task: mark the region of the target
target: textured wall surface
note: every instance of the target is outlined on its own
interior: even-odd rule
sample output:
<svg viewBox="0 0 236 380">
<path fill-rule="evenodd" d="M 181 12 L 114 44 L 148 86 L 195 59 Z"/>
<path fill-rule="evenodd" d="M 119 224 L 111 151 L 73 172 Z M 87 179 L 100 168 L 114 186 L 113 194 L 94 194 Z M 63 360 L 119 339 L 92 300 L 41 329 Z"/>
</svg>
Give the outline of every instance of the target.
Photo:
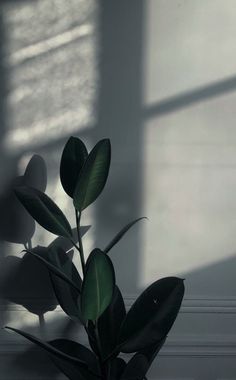
<svg viewBox="0 0 236 380">
<path fill-rule="evenodd" d="M 77 135 L 91 147 L 99 138 L 110 137 L 112 145 L 112 161 L 110 177 L 104 192 L 94 206 L 84 213 L 83 224 L 93 224 L 85 238 L 86 253 L 95 246 L 103 247 L 116 231 L 132 219 L 145 215 L 150 219 L 137 225 L 112 252 L 112 258 L 117 271 L 117 282 L 123 291 L 127 309 L 145 286 L 162 276 L 177 275 L 186 278 L 186 295 L 180 314 L 163 350 L 150 371 L 149 378 L 155 380 L 232 380 L 236 378 L 236 289 L 235 285 L 236 215 L 235 199 L 236 187 L 236 134 L 235 119 L 236 87 L 236 47 L 235 43 L 236 21 L 236 0 L 68 0 L 5 0 L 0 3 L 0 216 L 0 235 L 3 241 L 0 246 L 0 322 L 40 335 L 47 339 L 64 336 L 77 338 L 84 341 L 83 333 L 70 323 L 57 305 L 46 272 L 32 263 L 28 257 L 23 257 L 19 231 L 28 232 L 25 218 L 8 209 L 12 204 L 9 190 L 20 178 L 32 154 L 43 156 L 47 166 L 47 193 L 57 202 L 74 226 L 72 202 L 64 195 L 58 177 L 60 157 L 63 146 L 70 135 Z M 5 331 L 0 331 L 0 380 L 65 379 L 56 370 L 45 355 L 23 340 Z M 54 237 L 37 225 L 31 245 L 47 245 Z"/>
</svg>

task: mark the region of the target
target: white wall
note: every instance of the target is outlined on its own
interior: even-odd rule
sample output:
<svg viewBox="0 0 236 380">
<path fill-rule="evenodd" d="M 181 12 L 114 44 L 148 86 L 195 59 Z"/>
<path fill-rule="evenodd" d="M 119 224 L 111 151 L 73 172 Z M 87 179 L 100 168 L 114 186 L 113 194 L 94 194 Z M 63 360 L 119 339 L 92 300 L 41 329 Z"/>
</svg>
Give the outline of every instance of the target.
<svg viewBox="0 0 236 380">
<path fill-rule="evenodd" d="M 235 232 L 236 146 L 235 110 L 236 96 L 236 78 L 235 73 L 236 51 L 235 39 L 236 23 L 236 1 L 147 1 L 145 32 L 144 77 L 144 105 L 145 121 L 144 144 L 145 148 L 144 159 L 144 209 L 150 220 L 144 227 L 143 232 L 144 252 L 141 259 L 144 270 L 140 275 L 140 282 L 145 285 L 157 275 L 178 274 L 186 278 L 186 294 L 185 303 L 170 340 L 175 340 L 184 347 L 184 358 L 174 359 L 170 370 L 161 371 L 161 377 L 176 378 L 207 379 L 236 378 L 235 359 L 235 280 L 236 262 L 235 258 L 236 238 Z M 200 359 L 188 356 L 201 355 Z M 156 366 L 158 374 L 158 361 Z"/>
<path fill-rule="evenodd" d="M 102 137 L 111 137 L 113 153 L 110 180 L 96 207 L 87 212 L 84 217 L 84 224 L 94 224 L 86 238 L 85 247 L 88 252 L 95 244 L 101 246 L 124 224 L 136 217 L 146 215 L 150 219 L 139 224 L 114 250 L 112 257 L 117 270 L 117 281 L 123 291 L 128 308 L 144 287 L 161 276 L 176 275 L 185 277 L 186 294 L 182 309 L 165 347 L 151 369 L 149 379 L 182 380 L 232 380 L 236 378 L 236 329 L 235 258 L 236 236 L 235 178 L 236 148 L 235 110 L 236 68 L 236 4 L 234 0 L 173 0 L 89 1 L 63 0 L 17 1 L 1 2 L 1 45 L 0 58 L 3 63 L 0 72 L 4 100 L 0 101 L 1 134 L 0 173 L 3 193 L 11 178 L 22 173 L 28 158 L 34 151 L 44 157 L 48 167 L 48 183 L 47 192 L 62 208 L 72 222 L 71 203 L 64 197 L 58 178 L 59 160 L 63 144 L 71 134 L 78 135 L 90 145 Z M 77 333 L 58 308 L 45 314 L 46 326 L 39 327 L 39 316 L 28 312 L 24 305 L 32 302 L 38 310 L 53 301 L 45 291 L 38 291 L 36 298 L 33 288 L 22 296 L 20 290 L 12 285 L 10 295 L 6 293 L 1 302 L 1 322 L 49 337 L 56 337 L 62 334 L 73 336 Z M 3 332 L 0 347 L 0 379 L 44 379 L 59 378 L 44 356 L 32 351 L 29 345 L 11 334 Z M 22 246 L 2 243 L 0 285 L 8 266 L 7 256 L 19 257 Z M 34 244 L 47 244 L 53 237 L 38 227 L 33 240 Z M 7 301 L 16 299 L 18 304 Z"/>
</svg>

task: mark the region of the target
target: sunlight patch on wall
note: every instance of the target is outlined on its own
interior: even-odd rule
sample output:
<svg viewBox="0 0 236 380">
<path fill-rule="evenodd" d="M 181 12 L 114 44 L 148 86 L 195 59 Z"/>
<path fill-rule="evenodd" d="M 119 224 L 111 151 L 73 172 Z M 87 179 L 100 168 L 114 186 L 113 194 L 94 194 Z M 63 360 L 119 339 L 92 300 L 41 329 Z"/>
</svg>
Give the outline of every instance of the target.
<svg viewBox="0 0 236 380">
<path fill-rule="evenodd" d="M 37 145 L 42 146 L 42 144 L 54 141 L 56 142 L 57 140 L 62 138 L 68 136 L 68 134 L 77 134 L 81 132 L 84 133 L 85 130 L 91 129 L 90 125 L 88 125 L 91 120 L 88 110 L 83 109 L 79 111 L 68 111 L 62 112 L 53 117 L 34 124 L 25 128 L 18 128 L 7 134 L 5 141 L 5 148 L 13 150 L 15 152 L 20 150 L 23 148 L 31 147 L 33 141 L 33 145 L 36 149 Z M 67 126 L 65 129 L 65 125 Z"/>
<path fill-rule="evenodd" d="M 38 2 L 12 2 L 4 5 L 3 12 L 7 44 L 5 59 L 5 64 L 8 68 L 8 85 L 9 89 L 7 99 L 9 129 L 6 132 L 3 143 L 5 149 L 13 155 L 34 147 L 41 147 L 51 142 L 55 142 L 71 134 L 90 133 L 90 129 L 95 123 L 94 106 L 98 85 L 97 64 L 97 25 L 98 13 L 97 4 L 94 0 L 86 1 L 79 1 L 71 0 L 65 3 L 58 0 L 44 1 Z"/>
</svg>

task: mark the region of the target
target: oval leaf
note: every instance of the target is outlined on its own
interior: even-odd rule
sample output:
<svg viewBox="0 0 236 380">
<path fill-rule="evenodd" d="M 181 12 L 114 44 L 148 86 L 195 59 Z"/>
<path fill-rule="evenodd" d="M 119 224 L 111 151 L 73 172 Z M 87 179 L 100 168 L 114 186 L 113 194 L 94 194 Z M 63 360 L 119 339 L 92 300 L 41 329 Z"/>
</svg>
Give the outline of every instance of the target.
<svg viewBox="0 0 236 380">
<path fill-rule="evenodd" d="M 121 380 L 143 380 L 145 376 L 146 372 L 146 368 L 148 367 L 148 362 L 147 358 L 143 355 L 139 353 L 136 353 L 130 360 L 126 366 L 124 370 L 120 379 Z"/>
<path fill-rule="evenodd" d="M 104 250 L 105 253 L 107 253 L 111 250 L 114 245 L 118 243 L 129 229 L 135 224 L 139 221 L 143 219 L 148 219 L 145 217 L 141 217 L 129 223 L 118 232 L 118 233 L 107 246 Z"/>
<path fill-rule="evenodd" d="M 143 380 L 154 359 L 159 352 L 163 345 L 165 341 L 165 339 L 163 339 L 163 340 L 152 346 L 150 346 L 141 351 L 136 353 L 130 360 L 127 364 L 125 368 L 121 377 L 121 380 Z"/>
<path fill-rule="evenodd" d="M 60 177 L 62 185 L 65 191 L 69 196 L 73 198 L 73 196 L 78 178 L 80 172 L 84 164 L 88 154 L 85 144 L 78 138 L 71 136 L 65 146 L 62 154 L 60 166 Z"/>
<path fill-rule="evenodd" d="M 68 221 L 65 216 L 59 208 L 47 195 L 40 191 L 36 189 L 29 187 L 19 187 L 15 189 L 15 193 L 17 197 L 26 209 L 35 220 L 43 227 L 47 230 L 57 235 L 69 238 L 73 237 L 70 225 Z"/>
<path fill-rule="evenodd" d="M 120 328 L 126 316 L 126 312 L 123 298 L 121 293 L 118 287 L 116 285 L 114 292 L 112 300 L 110 304 L 99 318 L 97 323 L 99 336 L 101 337 L 101 344 L 102 356 L 104 360 L 114 350 L 117 345 Z"/>
<path fill-rule="evenodd" d="M 37 251 L 25 250 L 23 251 L 29 253 L 32 255 L 47 267 L 49 271 L 61 279 L 65 282 L 70 285 L 71 285 L 79 294 L 81 290 L 79 285 L 73 281 L 70 277 L 59 268 L 55 265 L 54 265 L 47 259 L 46 259 L 40 254 Z"/>
<path fill-rule="evenodd" d="M 86 363 L 91 373 L 98 376 L 100 375 L 100 370 L 98 361 L 94 353 L 87 348 L 81 344 L 77 343 L 77 342 L 66 339 L 56 339 L 48 343 L 58 350 L 63 352 L 64 354 L 77 358 L 82 361 Z"/>
<path fill-rule="evenodd" d="M 175 277 L 168 277 L 157 281 L 147 288 L 139 297 L 131 307 L 121 328 L 119 343 L 122 352 L 135 352 L 161 341 L 168 333 L 176 318 L 180 308 L 184 293 L 184 287 L 183 280 Z"/>
<path fill-rule="evenodd" d="M 25 332 L 17 329 L 6 326 L 5 329 L 11 330 L 22 336 L 35 344 L 46 351 L 50 355 L 52 360 L 59 369 L 72 380 L 95 380 L 100 378 L 97 372 L 92 372 L 94 371 L 95 361 L 91 362 L 91 355 L 88 355 L 87 349 L 81 345 L 71 341 L 64 339 L 60 339 L 49 342 L 45 342 L 40 339 Z M 71 350 L 72 346 L 76 349 L 74 353 Z M 93 367 L 89 368 L 92 363 Z"/>
<path fill-rule="evenodd" d="M 72 319 L 77 321 L 78 319 L 82 322 L 82 318 L 79 307 L 80 303 L 80 295 L 76 289 L 62 279 L 57 275 L 50 271 L 50 276 L 53 288 L 57 299 L 61 307 L 68 316 Z M 56 246 L 47 250 L 45 259 L 49 261 L 60 270 L 81 290 L 82 281 L 80 276 L 69 254 L 66 253 L 59 247 Z"/>
<path fill-rule="evenodd" d="M 56 357 L 67 360 L 71 362 L 79 364 L 85 367 L 87 369 L 88 365 L 84 359 L 80 359 L 74 356 L 68 355 L 68 354 L 61 351 L 60 350 L 49 343 L 45 342 L 38 338 L 32 335 L 18 329 L 13 328 L 6 325 L 5 329 L 11 330 L 22 336 L 45 350 L 49 353 L 56 356 Z"/>
<path fill-rule="evenodd" d="M 109 257 L 100 250 L 96 249 L 92 251 L 89 257 L 83 282 L 81 294 L 81 308 L 82 314 L 85 320 L 89 320 L 96 321 L 99 317 L 109 305 L 112 299 L 114 289 L 115 285 L 115 277 L 113 265 Z"/>
<path fill-rule="evenodd" d="M 73 238 L 73 242 L 70 240 L 67 239 L 69 238 L 65 238 L 60 236 L 56 238 L 49 244 L 48 249 L 55 248 L 61 248 L 66 252 L 70 250 L 74 247 L 74 243 L 72 242 L 77 243 L 78 241 L 78 233 L 77 228 L 73 228 L 72 231 Z M 82 238 L 92 226 L 88 225 L 86 226 L 80 226 L 80 232 Z"/>
<path fill-rule="evenodd" d="M 109 380 L 118 380 L 120 379 L 122 374 L 124 371 L 126 366 L 126 362 L 121 358 L 114 358 L 110 363 L 110 376 Z"/>
<path fill-rule="evenodd" d="M 126 312 L 123 298 L 119 289 L 116 285 L 113 295 L 112 300 L 110 304 L 98 319 L 97 322 L 98 333 L 100 338 L 100 354 L 103 360 L 107 359 L 108 355 L 109 357 L 112 352 L 112 357 L 117 356 L 118 352 L 114 352 L 117 345 L 120 328 L 126 316 Z M 96 337 L 94 325 L 93 323 L 88 323 L 89 343 L 94 352 L 98 353 L 99 351 L 96 342 Z"/>
<path fill-rule="evenodd" d="M 55 365 L 66 377 L 67 378 L 71 380 L 101 380 L 101 377 L 92 373 L 86 368 L 76 363 L 73 363 L 67 360 L 62 359 L 55 356 L 50 355 L 52 361 Z"/>
<path fill-rule="evenodd" d="M 111 148 L 109 139 L 103 139 L 97 143 L 90 153 L 80 173 L 76 186 L 73 197 L 74 203 L 75 208 L 80 212 L 94 202 L 100 194 L 105 186 L 108 175 L 110 164 L 111 152 Z"/>
</svg>

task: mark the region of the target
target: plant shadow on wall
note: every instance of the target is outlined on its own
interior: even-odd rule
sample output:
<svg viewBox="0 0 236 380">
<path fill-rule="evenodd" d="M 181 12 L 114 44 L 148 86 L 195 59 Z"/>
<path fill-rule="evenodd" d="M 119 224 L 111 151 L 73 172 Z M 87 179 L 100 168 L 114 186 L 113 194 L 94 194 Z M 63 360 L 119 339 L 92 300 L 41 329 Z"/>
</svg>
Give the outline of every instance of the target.
<svg viewBox="0 0 236 380">
<path fill-rule="evenodd" d="M 20 257 L 9 255 L 0 259 L 0 263 L 2 275 L 0 281 L 0 296 L 4 301 L 4 305 L 8 302 L 22 306 L 31 313 L 38 316 L 41 335 L 46 335 L 44 318 L 44 314 L 55 309 L 58 305 L 47 268 L 26 252 Z M 15 243 L 27 247 L 32 247 L 32 241 L 35 231 L 35 221 L 29 214 L 21 204 L 14 193 L 15 188 L 21 186 L 29 186 L 45 192 L 47 183 L 47 172 L 45 163 L 42 157 L 38 155 L 34 155 L 29 162 L 23 175 L 19 176 L 12 180 L 1 196 L 0 201 L 0 212 L 2 216 L 0 223 L 0 240 L 4 242 Z M 21 355 L 17 356 L 14 361 L 14 367 L 19 369 L 23 368 L 25 372 L 36 373 L 41 369 L 36 356 L 35 350 L 29 349 Z M 56 238 L 51 244 L 59 245 L 68 252 L 68 256 L 72 259 L 73 253 L 71 246 L 66 239 L 60 238 Z M 60 334 L 64 335 L 68 334 L 71 329 L 70 320 L 60 328 Z M 52 369 L 53 365 L 44 367 L 49 371 L 49 376 L 53 375 Z M 81 227 L 82 235 L 87 232 L 89 226 Z M 37 251 L 44 255 L 43 248 L 37 247 Z M 1 312 L 2 324 L 4 323 L 5 317 Z M 26 367 L 26 362 L 31 364 Z M 54 371 L 56 376 L 59 371 Z M 72 233 L 76 234 L 75 229 Z"/>
<path fill-rule="evenodd" d="M 74 340 L 60 338 L 48 341 L 43 340 L 24 331 L 9 326 L 5 328 L 15 332 L 34 343 L 48 353 L 50 358 L 57 368 L 70 379 L 103 380 L 143 380 L 152 362 L 163 345 L 179 311 L 184 293 L 184 287 L 183 280 L 176 277 L 169 277 L 158 280 L 149 286 L 135 301 L 130 310 L 126 313 L 123 297 L 116 283 L 114 268 L 109 254 L 112 249 L 133 225 L 144 218 L 139 218 L 129 223 L 102 249 L 95 247 L 85 261 L 82 236 L 89 227 L 81 227 L 82 212 L 97 199 L 105 186 L 109 172 L 111 153 L 110 141 L 106 139 L 100 140 L 89 153 L 83 142 L 79 138 L 71 137 L 66 144 L 61 157 L 60 172 L 61 183 L 68 196 L 72 198 L 75 211 L 76 230 L 77 238 L 65 216 L 59 208 L 43 191 L 45 186 L 40 188 L 34 184 L 34 180 L 26 181 L 28 170 L 23 176 L 23 182 L 18 183 L 14 191 L 17 198 L 33 218 L 48 231 L 59 236 L 47 247 L 33 247 L 24 238 L 25 254 L 23 261 L 32 260 L 32 266 L 27 268 L 33 278 L 36 271 L 36 261 L 47 269 L 49 276 L 48 280 L 53 289 L 58 302 L 63 310 L 73 322 L 83 326 L 88 338 L 90 349 Z M 71 252 L 72 246 L 79 255 L 81 264 L 81 276 L 75 266 Z M 133 357 L 126 362 L 123 354 L 134 353 Z M 34 229 L 30 228 L 31 234 Z"/>
<path fill-rule="evenodd" d="M 47 272 L 43 266 L 35 262 L 30 255 L 26 254 L 22 258 L 15 256 L 9 255 L 0 259 L 1 270 L 2 274 L 0 282 L 0 295 L 6 305 L 7 302 L 24 306 L 30 313 L 37 314 L 42 328 L 43 314 L 54 308 L 55 300 L 54 294 L 50 285 L 49 276 Z M 27 185 L 36 187 L 42 191 L 46 190 L 47 177 L 45 164 L 41 157 L 34 155 L 30 161 L 25 171 L 24 175 L 16 177 L 8 186 L 5 190 L 0 199 L 0 211 L 2 216 L 0 223 L 0 237 L 1 241 L 19 244 L 23 246 L 31 245 L 32 238 L 35 231 L 35 222 L 20 204 L 15 195 L 13 189 L 18 185 Z M 31 353 L 27 351 L 27 359 L 37 368 L 37 362 L 32 357 Z M 18 357 L 14 357 L 14 367 L 17 368 L 23 364 L 22 357 L 19 363 L 17 367 Z M 2 325 L 5 321 L 6 317 L 4 313 L 1 313 Z M 34 302 L 36 298 L 39 302 Z"/>
<path fill-rule="evenodd" d="M 35 230 L 35 223 L 33 219 L 22 206 L 14 194 L 14 188 L 18 186 L 31 186 L 45 192 L 47 180 L 46 167 L 43 160 L 40 156 L 34 155 L 30 161 L 25 171 L 24 175 L 16 177 L 1 196 L 0 201 L 0 210 L 2 217 L 0 223 L 0 239 L 7 242 L 21 244 L 25 247 L 32 247 L 32 240 Z M 51 289 L 46 285 L 50 284 L 47 272 L 42 266 L 38 266 L 36 274 L 30 276 L 35 263 L 29 254 L 24 254 L 22 258 L 14 256 L 8 256 L 1 259 L 1 267 L 4 274 L 1 278 L 0 285 L 1 297 L 8 301 L 20 304 L 33 313 L 37 314 L 39 308 L 34 309 L 34 306 L 29 301 L 33 296 L 39 299 L 46 299 L 45 295 L 48 295 L 49 304 L 52 304 L 52 298 L 55 298 Z M 46 305 L 40 305 L 43 313 L 49 310 Z M 40 278 L 43 279 L 44 288 L 40 284 Z M 24 276 L 27 272 L 28 276 Z"/>
</svg>

